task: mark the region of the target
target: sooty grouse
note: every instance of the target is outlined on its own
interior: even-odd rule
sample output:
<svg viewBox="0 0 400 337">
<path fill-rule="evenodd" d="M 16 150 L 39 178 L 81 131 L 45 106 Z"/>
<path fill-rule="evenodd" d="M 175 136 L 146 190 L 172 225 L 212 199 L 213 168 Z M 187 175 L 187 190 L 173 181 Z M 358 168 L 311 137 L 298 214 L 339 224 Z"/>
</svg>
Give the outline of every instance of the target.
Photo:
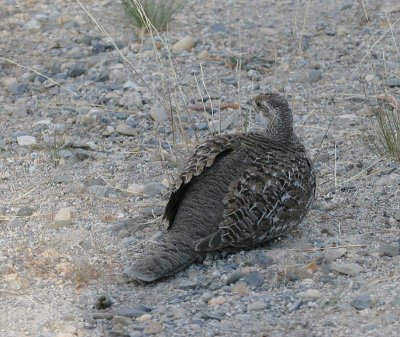
<svg viewBox="0 0 400 337">
<path fill-rule="evenodd" d="M 203 259 L 206 251 L 249 249 L 284 234 L 302 221 L 314 199 L 316 185 L 314 172 L 305 150 L 293 131 L 293 121 L 291 111 L 285 98 L 275 93 L 258 94 L 253 100 L 255 111 L 266 124 L 265 129 L 261 132 L 241 133 L 217 136 L 199 145 L 188 161 L 186 168 L 181 174 L 166 206 L 164 218 L 169 226 L 164 238 L 126 271 L 127 278 L 145 282 L 149 282 L 174 274 L 194 262 Z"/>
</svg>

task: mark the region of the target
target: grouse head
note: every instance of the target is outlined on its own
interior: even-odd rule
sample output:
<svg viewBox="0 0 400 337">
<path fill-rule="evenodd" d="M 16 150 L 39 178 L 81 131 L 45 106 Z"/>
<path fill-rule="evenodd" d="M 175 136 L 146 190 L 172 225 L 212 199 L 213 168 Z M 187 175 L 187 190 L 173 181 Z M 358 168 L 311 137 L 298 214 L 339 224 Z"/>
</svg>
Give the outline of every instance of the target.
<svg viewBox="0 0 400 337">
<path fill-rule="evenodd" d="M 295 137 L 293 129 L 293 122 L 292 113 L 287 101 L 284 97 L 276 93 L 263 93 L 255 97 L 252 101 L 253 106 L 257 115 L 257 119 L 264 125 L 264 135 L 273 140 L 285 143 L 293 141 Z"/>
</svg>

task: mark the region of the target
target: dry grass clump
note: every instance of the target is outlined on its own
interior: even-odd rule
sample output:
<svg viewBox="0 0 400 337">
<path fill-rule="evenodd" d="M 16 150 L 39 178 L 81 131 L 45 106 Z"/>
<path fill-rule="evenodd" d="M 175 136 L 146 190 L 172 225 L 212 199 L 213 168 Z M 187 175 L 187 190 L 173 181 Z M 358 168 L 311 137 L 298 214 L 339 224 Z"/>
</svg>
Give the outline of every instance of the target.
<svg viewBox="0 0 400 337">
<path fill-rule="evenodd" d="M 400 162 L 400 107 L 398 102 L 394 96 L 378 96 L 379 108 L 375 112 L 376 119 L 373 120 L 372 124 L 373 134 L 374 132 L 373 142 L 374 150 L 381 155 L 388 155 Z"/>
<path fill-rule="evenodd" d="M 183 7 L 185 1 L 179 0 L 122 0 L 123 8 L 130 18 L 133 25 L 138 28 L 144 30 L 146 29 L 146 20 L 149 20 L 154 27 L 158 30 L 166 30 L 170 21 L 172 20 L 174 15 Z"/>
</svg>

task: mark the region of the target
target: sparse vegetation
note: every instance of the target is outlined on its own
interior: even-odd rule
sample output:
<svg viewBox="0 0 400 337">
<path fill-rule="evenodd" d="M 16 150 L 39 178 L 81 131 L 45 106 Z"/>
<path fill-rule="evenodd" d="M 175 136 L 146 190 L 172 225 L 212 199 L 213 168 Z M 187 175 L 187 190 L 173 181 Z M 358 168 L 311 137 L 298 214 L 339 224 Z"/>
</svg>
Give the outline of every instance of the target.
<svg viewBox="0 0 400 337">
<path fill-rule="evenodd" d="M 373 122 L 373 129 L 374 135 L 373 144 L 376 151 L 381 155 L 388 155 L 400 162 L 400 114 L 399 105 L 396 99 L 392 96 L 379 96 L 377 100 L 381 103 L 379 107 L 375 112 L 376 119 Z"/>
<path fill-rule="evenodd" d="M 174 15 L 183 7 L 184 3 L 182 0 L 123 0 L 122 2 L 124 9 L 131 19 L 132 24 L 139 29 L 146 30 L 146 20 L 148 19 L 157 30 L 166 30 L 170 21 L 171 21 Z"/>
</svg>

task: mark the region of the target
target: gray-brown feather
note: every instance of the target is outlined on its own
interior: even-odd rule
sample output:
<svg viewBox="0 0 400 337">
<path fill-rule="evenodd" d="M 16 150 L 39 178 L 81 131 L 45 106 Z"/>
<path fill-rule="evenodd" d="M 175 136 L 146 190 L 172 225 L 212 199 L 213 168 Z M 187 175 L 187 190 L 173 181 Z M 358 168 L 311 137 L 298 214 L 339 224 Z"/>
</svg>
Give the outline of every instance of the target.
<svg viewBox="0 0 400 337">
<path fill-rule="evenodd" d="M 205 142 L 198 147 L 187 163 L 186 169 L 180 175 L 166 207 L 164 218 L 168 223 L 168 230 L 162 243 L 156 246 L 132 267 L 128 274 L 130 278 L 148 282 L 166 276 L 172 275 L 202 257 L 206 251 L 219 250 L 226 247 L 236 249 L 250 248 L 286 233 L 304 218 L 314 198 L 315 190 L 315 176 L 303 146 L 298 141 L 292 130 L 292 119 L 290 109 L 282 97 L 274 94 L 267 94 L 256 97 L 257 107 L 264 113 L 274 114 L 270 120 L 272 124 L 262 133 L 235 134 L 218 136 Z M 269 112 L 263 110 L 272 108 Z"/>
</svg>

